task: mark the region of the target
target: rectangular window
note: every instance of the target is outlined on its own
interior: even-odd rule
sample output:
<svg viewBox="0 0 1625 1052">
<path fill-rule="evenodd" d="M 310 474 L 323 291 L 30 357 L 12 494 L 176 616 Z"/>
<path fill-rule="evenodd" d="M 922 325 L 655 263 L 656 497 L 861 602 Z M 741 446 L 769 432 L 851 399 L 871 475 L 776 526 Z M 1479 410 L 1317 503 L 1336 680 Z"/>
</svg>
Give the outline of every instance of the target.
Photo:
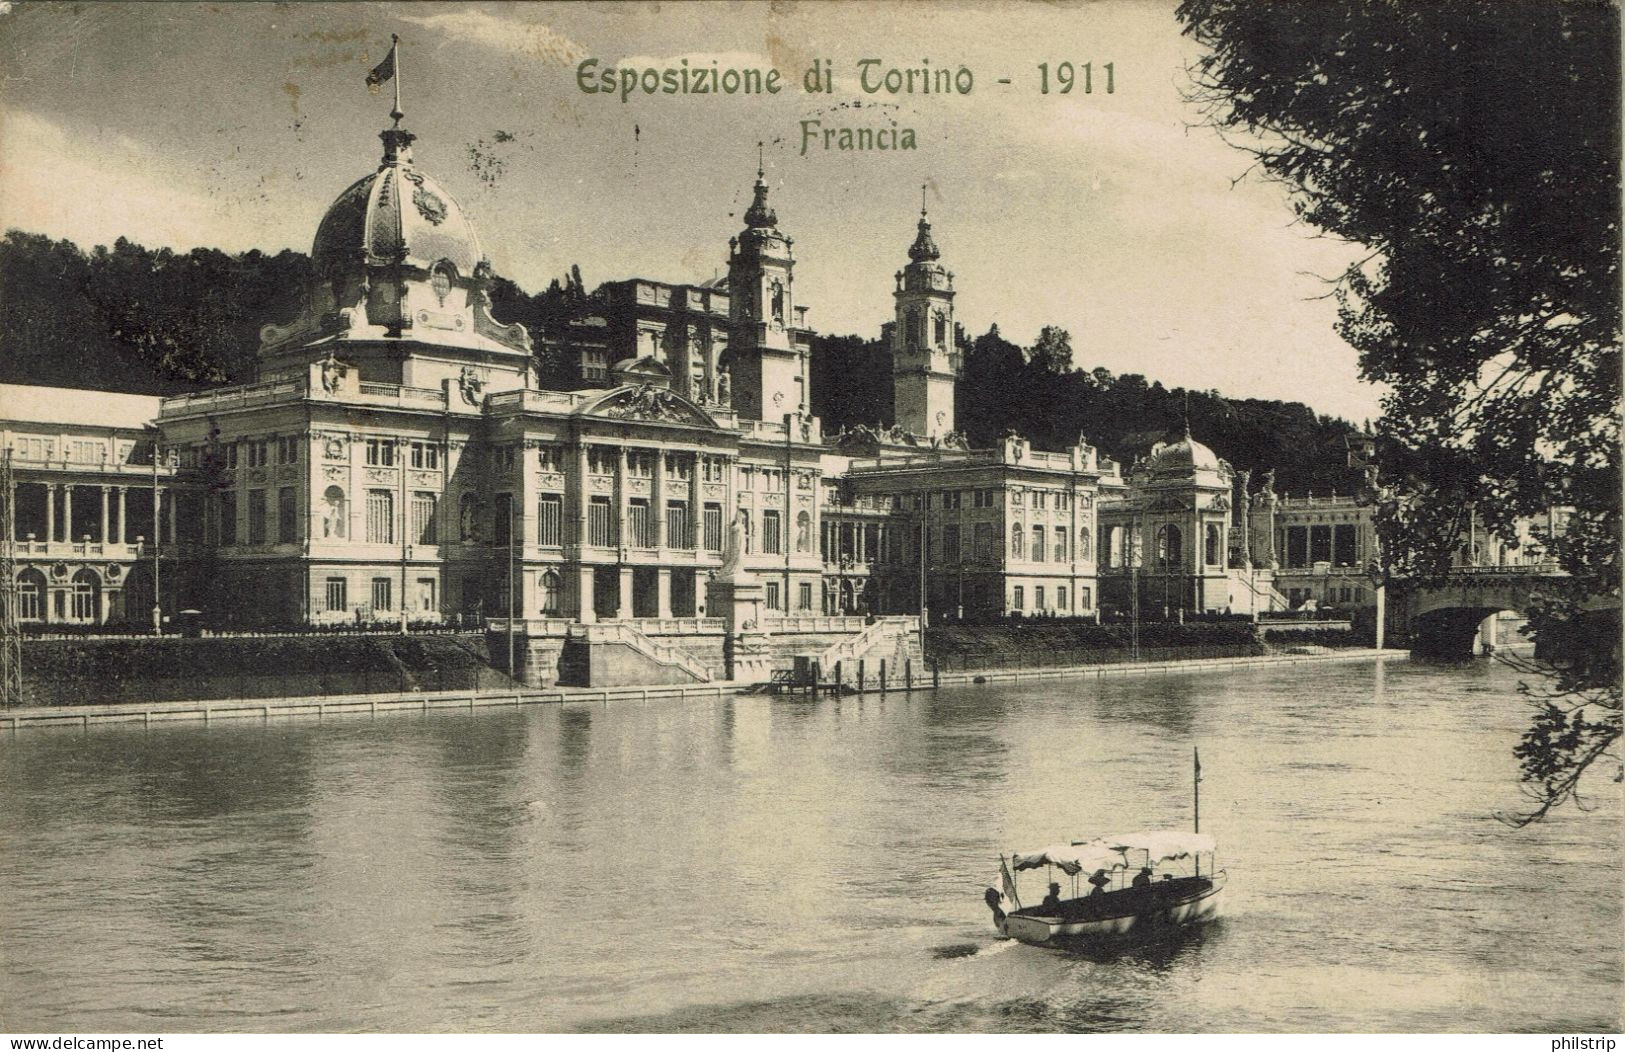
<svg viewBox="0 0 1625 1052">
<path fill-rule="evenodd" d="M 278 493 L 278 542 L 283 543 L 293 543 L 299 538 L 296 490 L 292 487 L 282 487 Z"/>
<path fill-rule="evenodd" d="M 262 489 L 249 490 L 248 497 L 248 543 L 255 545 L 264 544 L 266 540 L 267 506 L 266 491 Z"/>
<path fill-rule="evenodd" d="M 390 611 L 393 607 L 392 588 L 392 580 L 388 578 L 372 578 L 372 605 L 374 613 Z"/>
<path fill-rule="evenodd" d="M 238 445 L 234 443 L 225 447 L 225 467 L 229 470 L 235 470 L 239 465 L 239 458 Z"/>
<path fill-rule="evenodd" d="M 417 610 L 426 613 L 434 613 L 438 611 L 437 596 L 437 581 L 433 578 L 418 578 L 417 583 Z"/>
<path fill-rule="evenodd" d="M 1012 609 L 1018 611 L 1024 610 L 1024 601 L 1025 599 L 1023 586 L 1018 585 L 1013 587 Z"/>
<path fill-rule="evenodd" d="M 1356 562 L 1356 527 L 1351 524 L 1334 526 L 1334 564 L 1340 566 L 1353 566 Z"/>
<path fill-rule="evenodd" d="M 436 444 L 421 442 L 412 442 L 410 449 L 410 462 L 412 467 L 418 469 L 431 470 L 439 468 L 439 448 Z"/>
<path fill-rule="evenodd" d="M 960 527 L 956 525 L 945 525 L 943 529 L 943 557 L 946 562 L 955 563 L 961 561 L 961 550 Z"/>
<path fill-rule="evenodd" d="M 1067 561 L 1068 538 L 1065 527 L 1057 527 L 1054 531 L 1054 561 L 1058 563 Z"/>
<path fill-rule="evenodd" d="M 1306 527 L 1296 526 L 1286 528 L 1287 550 L 1287 567 L 1292 568 L 1301 568 L 1308 565 L 1308 531 Z"/>
<path fill-rule="evenodd" d="M 366 511 L 365 538 L 368 543 L 394 543 L 393 496 L 392 491 L 381 489 L 368 489 L 366 500 Z"/>
<path fill-rule="evenodd" d="M 330 577 L 326 579 L 325 598 L 325 609 L 329 612 L 341 612 L 346 610 L 348 605 L 347 596 L 347 579 L 340 577 Z"/>
<path fill-rule="evenodd" d="M 626 543 L 631 546 L 646 548 L 654 547 L 653 526 L 650 517 L 649 503 L 647 499 L 635 498 L 629 501 L 627 510 L 628 518 Z"/>
<path fill-rule="evenodd" d="M 778 582 L 770 582 L 766 583 L 765 600 L 766 605 L 769 609 L 776 610 L 780 610 L 780 587 Z"/>
<path fill-rule="evenodd" d="M 612 475 L 616 472 L 617 458 L 613 449 L 602 446 L 590 446 L 588 453 L 588 469 L 590 474 L 601 475 Z"/>
<path fill-rule="evenodd" d="M 512 523 L 512 493 L 496 493 L 493 500 L 492 541 L 494 546 L 507 547 L 513 540 Z"/>
<path fill-rule="evenodd" d="M 1038 490 L 1033 493 L 1033 507 L 1040 510 L 1045 509 L 1047 505 L 1047 491 Z M 1039 605 L 1041 606 L 1041 600 Z"/>
<path fill-rule="evenodd" d="M 1332 557 L 1331 530 L 1330 525 L 1316 525 L 1310 527 L 1310 563 L 1330 562 Z"/>
<path fill-rule="evenodd" d="M 546 546 L 558 546 L 562 544 L 562 496 L 555 494 L 545 494 L 540 496 L 538 503 L 538 544 Z"/>
<path fill-rule="evenodd" d="M 610 497 L 592 497 L 589 507 L 589 544 L 600 547 L 615 547 Z"/>
<path fill-rule="evenodd" d="M 1045 608 L 1045 586 L 1035 586 L 1035 611 L 1043 611 Z"/>
<path fill-rule="evenodd" d="M 688 505 L 686 501 L 668 501 L 666 511 L 666 542 L 668 547 L 683 549 L 691 549 L 693 545 L 689 524 Z"/>
<path fill-rule="evenodd" d="M 1092 590 L 1088 587 L 1081 587 L 1079 593 L 1079 610 L 1086 610 L 1092 608 Z"/>
<path fill-rule="evenodd" d="M 225 545 L 233 545 L 237 543 L 238 534 L 237 523 L 237 502 L 236 493 L 227 491 L 221 494 L 220 503 L 220 529 L 221 543 Z"/>
<path fill-rule="evenodd" d="M 411 536 L 416 538 L 416 544 L 431 545 L 438 543 L 436 518 L 437 506 L 437 496 L 433 492 L 419 491 L 412 495 L 412 511 Z"/>
<path fill-rule="evenodd" d="M 769 554 L 776 554 L 781 552 L 781 521 L 780 512 L 773 510 L 767 510 L 762 513 L 763 523 L 763 539 L 762 552 Z"/>
<path fill-rule="evenodd" d="M 1041 526 L 1033 526 L 1032 531 L 1031 560 L 1035 562 L 1045 562 L 1045 529 Z"/>
<path fill-rule="evenodd" d="M 368 439 L 366 443 L 365 461 L 367 465 L 376 466 L 394 466 L 394 441 L 386 439 Z"/>
<path fill-rule="evenodd" d="M 648 478 L 653 476 L 654 454 L 642 451 L 634 452 L 629 451 L 627 455 L 627 462 L 628 474 L 633 477 Z"/>
<path fill-rule="evenodd" d="M 996 561 L 996 542 L 993 525 L 989 523 L 977 523 L 974 528 L 974 559 L 980 563 L 991 563 Z"/>
<path fill-rule="evenodd" d="M 666 477 L 678 481 L 687 481 L 693 478 L 693 457 L 685 454 L 669 454 L 665 456 Z"/>
<path fill-rule="evenodd" d="M 704 520 L 704 546 L 707 551 L 719 552 L 723 550 L 723 522 L 721 505 L 713 503 L 707 503 L 703 508 Z"/>
<path fill-rule="evenodd" d="M 1069 601 L 1068 590 L 1063 587 L 1058 587 L 1056 593 L 1056 605 L 1058 609 L 1064 611 L 1069 609 Z"/>
<path fill-rule="evenodd" d="M 798 609 L 805 611 L 811 611 L 813 602 L 813 590 L 811 582 L 801 582 L 798 586 Z"/>
</svg>

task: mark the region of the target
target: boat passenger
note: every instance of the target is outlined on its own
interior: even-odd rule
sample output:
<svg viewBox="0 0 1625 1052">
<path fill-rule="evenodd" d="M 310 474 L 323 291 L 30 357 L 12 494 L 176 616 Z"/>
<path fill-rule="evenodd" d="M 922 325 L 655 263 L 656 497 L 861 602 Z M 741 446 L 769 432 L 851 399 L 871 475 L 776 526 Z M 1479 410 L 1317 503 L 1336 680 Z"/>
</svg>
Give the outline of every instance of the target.
<svg viewBox="0 0 1625 1052">
<path fill-rule="evenodd" d="M 1089 882 L 1093 887 L 1091 896 L 1103 894 L 1106 888 L 1110 883 L 1110 879 L 1107 875 L 1105 869 L 1099 869 L 1089 878 Z"/>
<path fill-rule="evenodd" d="M 1148 867 L 1143 867 L 1133 879 L 1132 884 L 1133 887 L 1148 887 L 1151 883 L 1152 870 Z"/>
<path fill-rule="evenodd" d="M 1046 910 L 1057 909 L 1061 906 L 1060 889 L 1060 884 L 1053 882 L 1049 886 L 1049 894 L 1041 901 L 1040 908 Z"/>
</svg>

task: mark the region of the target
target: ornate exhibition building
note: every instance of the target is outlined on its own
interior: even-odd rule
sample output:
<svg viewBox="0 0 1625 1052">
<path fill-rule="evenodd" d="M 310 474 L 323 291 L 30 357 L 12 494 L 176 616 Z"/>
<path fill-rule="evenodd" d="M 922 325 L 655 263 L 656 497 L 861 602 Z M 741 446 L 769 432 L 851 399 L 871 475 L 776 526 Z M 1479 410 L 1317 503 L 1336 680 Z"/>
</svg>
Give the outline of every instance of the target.
<svg viewBox="0 0 1625 1052">
<path fill-rule="evenodd" d="M 1348 500 L 1284 500 L 1267 484 L 1258 492 L 1191 435 L 1174 436 L 1126 471 L 1087 445 L 1041 452 L 1013 433 L 991 449 L 970 449 L 955 428 L 954 284 L 923 211 L 912 244 L 900 236 L 891 340 L 894 424 L 827 436 L 808 408 L 812 335 L 796 297 L 794 241 L 781 229 L 760 170 L 743 228 L 730 240 L 726 280 L 678 286 L 638 279 L 607 284 L 595 298 L 619 303 L 615 324 L 587 318 L 559 348 L 578 378 L 574 390 L 541 389 L 531 335 L 490 315 L 490 269 L 474 230 L 452 196 L 414 161 L 412 134 L 385 130 L 381 163 L 339 195 L 315 229 L 313 283 L 297 319 L 266 319 L 256 383 L 167 398 L 11 386 L 0 389 L 0 427 L 11 458 L 18 614 L 31 623 L 146 623 L 183 612 L 214 626 L 474 620 L 543 640 L 611 622 L 653 639 L 705 634 L 720 615 L 707 601 L 733 534 L 739 551 L 727 576 L 758 587 L 761 628 L 929 611 L 932 617 L 1093 614 L 1116 611 L 1253 611 L 1316 602 L 1369 604 L 1370 512 Z"/>
</svg>

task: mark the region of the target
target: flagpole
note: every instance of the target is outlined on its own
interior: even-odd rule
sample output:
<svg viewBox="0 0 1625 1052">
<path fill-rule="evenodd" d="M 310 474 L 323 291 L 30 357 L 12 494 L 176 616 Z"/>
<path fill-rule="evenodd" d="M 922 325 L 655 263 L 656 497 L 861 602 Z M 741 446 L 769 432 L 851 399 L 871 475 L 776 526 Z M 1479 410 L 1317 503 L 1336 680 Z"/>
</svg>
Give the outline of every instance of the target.
<svg viewBox="0 0 1625 1052">
<path fill-rule="evenodd" d="M 394 71 L 393 79 L 394 83 L 394 106 L 391 115 L 394 122 L 394 126 L 398 128 L 400 121 L 404 115 L 401 109 L 401 64 L 399 52 L 399 36 L 392 33 L 392 52 Z"/>
</svg>

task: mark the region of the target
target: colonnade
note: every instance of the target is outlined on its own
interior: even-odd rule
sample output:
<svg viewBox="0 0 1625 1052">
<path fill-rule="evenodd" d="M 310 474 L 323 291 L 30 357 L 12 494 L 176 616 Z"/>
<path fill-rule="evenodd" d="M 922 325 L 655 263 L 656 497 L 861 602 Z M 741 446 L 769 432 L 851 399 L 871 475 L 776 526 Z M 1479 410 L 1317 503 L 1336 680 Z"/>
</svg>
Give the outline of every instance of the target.
<svg viewBox="0 0 1625 1052">
<path fill-rule="evenodd" d="M 94 543 L 131 544 L 142 524 L 131 524 L 128 512 L 128 494 L 132 489 L 152 494 L 157 504 L 155 519 L 162 519 L 160 525 L 166 527 L 160 540 L 172 544 L 177 536 L 177 503 L 168 487 L 157 488 L 126 485 L 89 485 L 55 482 L 35 483 L 15 482 L 8 506 L 10 535 L 20 540 L 29 539 L 18 536 L 16 519 L 19 489 L 25 485 L 43 486 L 45 490 L 45 536 L 32 539 L 49 543 L 76 543 L 87 538 L 73 536 L 74 506 L 76 491 L 90 490 L 92 501 L 99 490 L 99 533 L 87 537 Z"/>
</svg>

